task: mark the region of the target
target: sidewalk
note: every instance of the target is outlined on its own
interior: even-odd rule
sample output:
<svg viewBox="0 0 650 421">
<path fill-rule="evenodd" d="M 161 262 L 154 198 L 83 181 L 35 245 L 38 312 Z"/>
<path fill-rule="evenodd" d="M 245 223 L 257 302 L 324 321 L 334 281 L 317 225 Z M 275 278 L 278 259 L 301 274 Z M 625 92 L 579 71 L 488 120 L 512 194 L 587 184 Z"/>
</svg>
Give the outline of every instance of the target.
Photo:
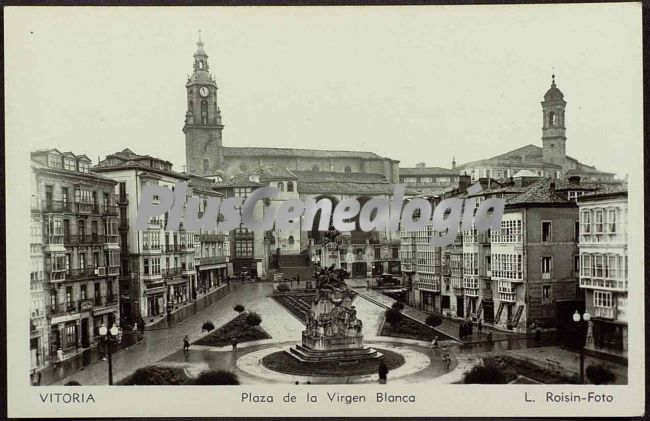
<svg viewBox="0 0 650 421">
<path fill-rule="evenodd" d="M 463 321 L 449 318 L 442 316 L 443 323 L 435 328 L 435 329 L 448 336 L 458 341 L 466 344 L 487 342 L 487 332 L 492 332 L 492 342 L 496 341 L 509 340 L 515 338 L 526 338 L 524 334 L 505 332 L 483 325 L 483 333 L 478 333 L 476 326 L 474 326 L 473 334 L 461 340 L 459 336 L 459 326 Z M 377 290 L 355 287 L 354 289 L 360 294 L 365 296 L 377 302 L 388 309 L 396 300 L 385 295 Z M 426 318 L 432 313 L 417 309 L 405 304 L 405 308 L 401 312 L 420 322 L 425 324 Z"/>
</svg>

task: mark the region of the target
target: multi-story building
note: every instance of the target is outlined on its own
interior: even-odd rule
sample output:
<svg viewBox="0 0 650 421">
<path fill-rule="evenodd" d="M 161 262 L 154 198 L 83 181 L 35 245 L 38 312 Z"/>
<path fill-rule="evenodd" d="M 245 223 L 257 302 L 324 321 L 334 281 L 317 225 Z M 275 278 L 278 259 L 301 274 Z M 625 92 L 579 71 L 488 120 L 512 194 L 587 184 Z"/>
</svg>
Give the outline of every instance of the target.
<svg viewBox="0 0 650 421">
<path fill-rule="evenodd" d="M 120 242 L 124 252 L 122 256 L 122 266 L 125 270 L 122 279 L 122 306 L 126 323 L 133 324 L 141 318 L 148 324 L 158 321 L 165 315 L 173 312 L 191 301 L 192 287 L 196 285 L 195 260 L 195 233 L 186 231 L 182 225 L 178 231 L 166 231 L 168 212 L 162 216 L 150 218 L 147 229 L 143 231 L 136 230 L 137 207 L 140 202 L 143 189 L 149 185 L 163 186 L 172 190 L 177 182 L 190 182 L 190 176 L 173 171 L 171 163 L 148 155 L 138 155 L 126 148 L 125 150 L 109 155 L 96 166 L 92 170 L 117 182 L 120 220 Z M 192 189 L 188 187 L 187 195 L 192 196 Z"/>
<path fill-rule="evenodd" d="M 196 271 L 196 281 L 191 282 L 192 299 L 195 300 L 208 293 L 226 282 L 232 270 L 232 265 L 230 261 L 230 250 L 229 233 L 202 228 L 194 234 L 194 247 L 195 251 L 194 264 Z M 190 174 L 190 186 L 193 196 L 201 199 L 199 206 L 199 217 L 202 217 L 208 205 L 209 198 L 222 200 L 223 194 L 217 192 L 212 189 L 213 183 L 211 179 Z"/>
<path fill-rule="evenodd" d="M 585 291 L 586 310 L 591 316 L 589 323 L 590 336 L 593 340 L 587 342 L 586 347 L 599 351 L 627 357 L 628 339 L 627 318 L 626 314 L 628 293 L 628 275 L 627 234 L 628 210 L 627 191 L 625 187 L 618 187 L 584 195 L 579 198 L 580 220 L 580 238 L 579 242 L 580 258 L 580 287 Z"/>
<path fill-rule="evenodd" d="M 36 366 L 42 366 L 46 355 L 38 355 L 44 348 L 51 358 L 59 347 L 67 354 L 92 346 L 98 340 L 98 329 L 103 324 L 109 327 L 119 320 L 118 291 L 118 277 L 120 272 L 117 218 L 118 210 L 115 204 L 114 181 L 101 175 L 90 172 L 90 159 L 84 155 L 77 156 L 70 152 L 62 153 L 55 149 L 32 152 L 31 156 L 33 179 L 32 224 L 32 304 L 32 323 L 38 333 L 32 335 L 32 346 L 36 351 Z M 49 332 L 43 332 L 43 314 L 46 315 Z M 42 233 L 42 254 L 39 253 L 38 233 Z M 42 299 L 47 300 L 44 314 L 42 304 Z"/>
</svg>

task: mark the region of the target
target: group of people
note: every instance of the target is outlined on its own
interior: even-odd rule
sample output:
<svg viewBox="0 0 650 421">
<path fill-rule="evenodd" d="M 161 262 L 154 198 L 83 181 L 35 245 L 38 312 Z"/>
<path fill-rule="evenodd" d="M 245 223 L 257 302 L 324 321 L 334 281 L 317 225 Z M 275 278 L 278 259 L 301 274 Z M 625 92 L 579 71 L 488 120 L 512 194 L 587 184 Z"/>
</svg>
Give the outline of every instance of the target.
<svg viewBox="0 0 650 421">
<path fill-rule="evenodd" d="M 459 337 L 462 339 L 472 336 L 474 327 L 472 321 L 467 321 L 469 322 L 464 322 L 459 325 Z M 480 320 L 479 319 L 477 326 L 479 334 L 480 333 L 482 333 L 482 324 Z"/>
</svg>

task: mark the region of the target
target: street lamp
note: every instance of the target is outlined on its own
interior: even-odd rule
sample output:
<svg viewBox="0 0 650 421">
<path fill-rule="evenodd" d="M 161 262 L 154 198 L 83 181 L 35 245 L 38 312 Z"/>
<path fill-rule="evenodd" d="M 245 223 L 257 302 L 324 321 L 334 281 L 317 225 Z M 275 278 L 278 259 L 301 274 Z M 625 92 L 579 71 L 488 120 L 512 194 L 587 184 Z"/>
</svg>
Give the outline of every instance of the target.
<svg viewBox="0 0 650 421">
<path fill-rule="evenodd" d="M 113 385 L 112 364 L 112 351 L 111 347 L 113 343 L 117 341 L 119 330 L 115 324 L 109 329 L 102 323 L 99 329 L 100 338 L 104 346 L 108 348 L 108 359 L 109 381 L 109 385 Z"/>
<path fill-rule="evenodd" d="M 583 384 L 584 382 L 584 347 L 585 343 L 581 341 L 580 344 L 580 383 Z M 588 323 L 591 317 L 589 313 L 585 311 L 581 316 L 577 310 L 574 312 L 573 317 L 574 322 L 579 323 L 581 322 L 581 320 Z M 580 336 L 583 332 L 579 332 Z"/>
</svg>

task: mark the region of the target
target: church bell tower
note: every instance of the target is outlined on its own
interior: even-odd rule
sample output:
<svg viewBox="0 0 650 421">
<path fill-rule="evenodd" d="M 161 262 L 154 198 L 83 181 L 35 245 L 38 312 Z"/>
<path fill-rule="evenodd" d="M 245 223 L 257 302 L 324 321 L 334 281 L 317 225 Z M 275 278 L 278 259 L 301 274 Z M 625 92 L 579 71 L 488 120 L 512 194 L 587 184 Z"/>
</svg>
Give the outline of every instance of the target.
<svg viewBox="0 0 650 421">
<path fill-rule="evenodd" d="M 563 98 L 563 94 L 557 87 L 555 81 L 555 75 L 553 75 L 551 87 L 544 96 L 544 101 L 541 102 L 543 113 L 543 133 L 542 137 L 543 147 L 543 161 L 559 165 L 562 167 L 562 175 L 567 170 L 566 153 L 566 138 L 565 113 L 566 103 Z"/>
<path fill-rule="evenodd" d="M 209 72 L 208 57 L 203 47 L 204 45 L 199 30 L 199 38 L 194 56 L 193 72 L 186 82 L 187 99 L 187 108 L 183 130 L 185 137 L 187 173 L 202 175 L 213 175 L 223 168 L 222 134 L 223 126 L 217 100 L 217 84 Z"/>
</svg>

